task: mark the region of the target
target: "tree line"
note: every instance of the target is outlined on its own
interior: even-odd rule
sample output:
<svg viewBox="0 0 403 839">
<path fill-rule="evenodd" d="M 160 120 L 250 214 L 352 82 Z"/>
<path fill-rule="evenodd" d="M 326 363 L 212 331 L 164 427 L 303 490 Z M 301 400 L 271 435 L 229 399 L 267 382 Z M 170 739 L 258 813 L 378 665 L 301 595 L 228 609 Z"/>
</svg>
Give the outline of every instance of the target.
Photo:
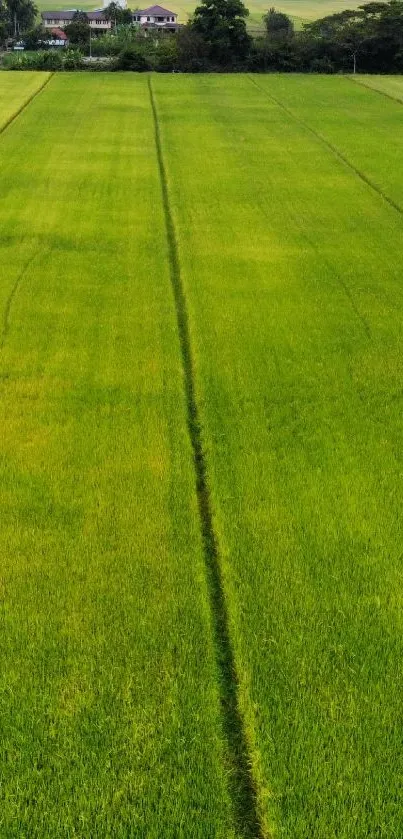
<svg viewBox="0 0 403 839">
<path fill-rule="evenodd" d="M 291 72 L 342 72 L 403 73 L 403 0 L 390 0 L 386 2 L 370 2 L 355 9 L 333 14 L 304 25 L 301 31 L 295 31 L 292 21 L 287 15 L 271 7 L 263 19 L 264 29 L 260 35 L 252 37 L 247 28 L 248 11 L 242 0 L 204 0 L 196 8 L 190 21 L 175 34 L 154 30 L 150 33 L 132 25 L 130 11 L 121 9 L 113 1 L 105 12 L 113 24 L 112 32 L 92 39 L 92 55 L 109 57 L 108 69 L 146 70 L 196 72 L 222 71 Z M 39 27 L 35 26 L 37 11 L 32 0 L 0 0 L 0 38 L 24 36 L 27 48 L 36 49 L 48 35 Z M 72 47 L 79 51 L 78 55 L 88 53 L 90 38 L 88 21 L 85 12 L 78 12 L 66 29 Z M 63 67 L 63 57 L 45 57 L 40 59 L 47 67 L 53 62 L 56 70 Z M 81 65 L 77 54 L 74 65 Z"/>
</svg>

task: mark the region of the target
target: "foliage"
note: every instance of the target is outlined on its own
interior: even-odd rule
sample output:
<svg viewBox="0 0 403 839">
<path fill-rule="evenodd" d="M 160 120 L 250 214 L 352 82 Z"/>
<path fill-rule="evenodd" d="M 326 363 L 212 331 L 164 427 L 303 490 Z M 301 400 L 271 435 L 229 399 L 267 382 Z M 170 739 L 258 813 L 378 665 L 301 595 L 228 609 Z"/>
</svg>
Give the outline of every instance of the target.
<svg viewBox="0 0 403 839">
<path fill-rule="evenodd" d="M 70 48 L 64 50 L 62 54 L 62 61 L 64 70 L 74 70 L 83 69 L 83 55 L 79 49 L 72 48 L 68 47 Z"/>
<path fill-rule="evenodd" d="M 179 53 L 178 42 L 174 35 L 167 34 L 160 38 L 156 46 L 153 69 L 159 72 L 173 72 L 178 68 L 179 60 Z"/>
<path fill-rule="evenodd" d="M 208 57 L 209 49 L 202 35 L 194 30 L 190 23 L 178 31 L 176 38 L 178 49 L 178 67 L 185 72 L 203 72 L 209 70 L 209 61 Z"/>
<path fill-rule="evenodd" d="M 135 47 L 136 48 L 141 47 L 142 50 L 147 50 L 149 53 L 154 52 L 154 41 L 150 39 L 146 41 L 144 32 L 135 27 L 121 24 L 109 32 L 101 34 L 92 40 L 92 54 L 95 56 L 117 56 L 127 48 Z"/>
<path fill-rule="evenodd" d="M 89 42 L 91 31 L 87 16 L 85 14 L 85 20 L 81 17 L 74 17 L 72 21 L 65 27 L 65 31 L 71 45 L 75 46 L 84 51 L 88 51 Z M 83 13 L 76 13 L 81 15 Z"/>
<path fill-rule="evenodd" d="M 327 57 L 332 61 L 337 69 L 352 69 L 352 56 L 356 56 L 358 67 L 365 72 L 399 72 L 403 67 L 402 61 L 403 47 L 403 0 L 391 0 L 387 3 L 374 2 L 363 5 L 354 11 L 346 11 L 326 17 L 304 27 L 305 43 L 316 47 L 316 57 Z M 304 35 L 300 42 L 304 43 Z"/>
<path fill-rule="evenodd" d="M 267 33 L 270 37 L 286 37 L 292 34 L 294 30 L 293 24 L 290 18 L 286 14 L 276 11 L 273 6 L 263 18 L 266 27 Z"/>
<path fill-rule="evenodd" d="M 115 64 L 115 69 L 120 70 L 128 70 L 138 72 L 143 72 L 151 69 L 150 60 L 145 51 L 140 45 L 132 45 L 124 48 L 120 53 Z"/>
<path fill-rule="evenodd" d="M 42 25 L 38 25 L 24 32 L 24 44 L 26 51 L 35 50 L 39 49 L 43 42 L 49 39 L 50 35 L 49 31 L 46 31 Z"/>
<path fill-rule="evenodd" d="M 214 70 L 280 72 L 312 72 L 317 73 L 350 72 L 356 67 L 361 71 L 375 73 L 403 73 L 403 0 L 390 0 L 386 3 L 371 2 L 354 10 L 345 10 L 305 25 L 302 31 L 295 32 L 291 20 L 283 13 L 271 7 L 265 17 L 266 33 L 252 39 L 246 29 L 247 10 L 241 0 L 205 0 L 196 9 L 192 20 L 175 34 L 154 31 L 152 35 L 125 22 L 125 15 L 120 15 L 112 2 L 107 13 L 116 23 L 111 32 L 92 38 L 93 56 L 115 57 L 120 69 L 141 69 L 152 68 L 158 71 L 204 72 Z M 73 20 L 66 28 L 71 44 L 88 54 L 90 35 L 90 29 L 85 12 L 77 12 Z M 9 34 L 12 28 L 10 15 L 5 19 L 5 6 L 0 6 L 0 33 Z M 27 46 L 32 47 L 39 37 L 39 31 L 31 28 L 27 35 Z M 23 20 L 22 7 L 32 8 L 32 0 L 6 0 L 20 6 L 20 20 Z M 93 66 L 97 71 L 110 64 Z M 28 62 L 20 62 L 20 66 L 28 66 Z"/>
<path fill-rule="evenodd" d="M 0 43 L 7 37 L 19 38 L 23 32 L 34 27 L 37 14 L 37 8 L 33 0 L 0 0 Z"/>
<path fill-rule="evenodd" d="M 126 8 L 122 8 L 119 4 L 115 2 L 111 2 L 108 6 L 104 8 L 104 11 L 106 19 L 112 21 L 115 27 L 119 25 L 132 25 L 132 13 L 130 9 Z"/>
<path fill-rule="evenodd" d="M 13 70 L 45 70 L 53 72 L 64 69 L 64 63 L 61 50 L 48 49 L 50 50 L 39 50 L 29 54 L 20 53 L 11 57 L 6 69 Z"/>
<path fill-rule="evenodd" d="M 88 18 L 87 13 L 83 10 L 81 10 L 77 9 L 74 13 L 72 20 L 75 22 L 88 23 Z"/>
<path fill-rule="evenodd" d="M 230 67 L 243 61 L 249 53 L 251 41 L 246 29 L 246 18 L 249 13 L 242 0 L 205 0 L 202 4 L 196 7 L 191 24 L 193 31 L 201 36 L 206 44 L 210 61 L 222 67 Z"/>
</svg>

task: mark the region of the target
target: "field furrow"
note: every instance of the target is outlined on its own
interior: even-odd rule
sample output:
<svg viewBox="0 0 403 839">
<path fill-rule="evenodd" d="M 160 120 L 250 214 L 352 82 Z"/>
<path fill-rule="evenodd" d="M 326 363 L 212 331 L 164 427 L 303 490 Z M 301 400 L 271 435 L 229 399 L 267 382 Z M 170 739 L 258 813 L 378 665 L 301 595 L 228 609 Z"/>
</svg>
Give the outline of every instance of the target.
<svg viewBox="0 0 403 839">
<path fill-rule="evenodd" d="M 0 133 L 4 130 L 7 125 L 19 114 L 24 107 L 28 105 L 39 91 L 46 85 L 50 78 L 50 74 L 41 72 L 28 72 L 23 73 L 17 72 L 2 73 L 0 83 Z"/>
<path fill-rule="evenodd" d="M 358 74 L 354 77 L 349 77 L 352 82 L 356 83 L 396 100 L 401 103 L 403 103 L 403 76 L 393 76 L 361 75 Z"/>
<path fill-rule="evenodd" d="M 160 172 L 162 199 L 164 208 L 169 252 L 171 281 L 176 310 L 178 332 L 181 348 L 188 417 L 189 434 L 192 445 L 200 523 L 210 600 L 213 632 L 219 678 L 220 697 L 223 714 L 223 728 L 227 742 L 228 764 L 229 771 L 228 776 L 237 827 L 243 839 L 260 839 L 259 819 L 257 809 L 256 791 L 250 769 L 250 760 L 243 722 L 238 703 L 236 670 L 233 651 L 229 635 L 228 614 L 214 529 L 201 430 L 201 420 L 195 382 L 193 348 L 189 329 L 188 306 L 182 278 L 177 241 L 161 140 L 159 116 L 151 77 L 149 83 L 150 100 L 155 126 L 155 138 Z"/>
<path fill-rule="evenodd" d="M 210 611 L 199 524 L 192 454 L 187 428 L 180 350 L 172 293 L 152 117 L 146 79 L 131 76 L 63 75 L 53 78 L 47 88 L 0 138 L 0 275 L 2 331 L 0 354 L 0 520 L 1 672 L 0 676 L 1 756 L 0 835 L 10 837 L 96 837 L 164 839 L 234 837 Z"/>
<path fill-rule="evenodd" d="M 265 832 L 293 839 L 365 839 L 369 836 L 399 839 L 403 830 L 400 783 L 403 767 L 400 747 L 402 676 L 401 521 L 402 348 L 401 216 L 306 128 L 244 77 L 157 77 L 154 83 L 183 283 L 187 298 L 204 452 L 236 668 L 240 678 L 239 700 L 247 733 Z M 304 113 L 310 82 L 319 102 L 328 95 L 327 79 L 267 78 L 261 80 L 316 130 L 316 122 Z M 324 121 L 333 119 L 354 135 L 355 115 L 343 98 L 354 85 L 335 78 Z M 368 174 L 389 190 L 386 171 L 376 157 Z M 372 113 L 371 135 L 382 134 L 383 106 Z M 366 114 L 366 97 L 378 101 L 372 92 L 357 87 Z M 403 163 L 393 139 L 385 151 Z"/>
<path fill-rule="evenodd" d="M 323 77 L 319 84 L 309 76 L 293 77 L 284 75 L 260 76 L 257 83 L 268 96 L 273 96 L 295 119 L 299 120 L 323 142 L 328 144 L 355 172 L 379 193 L 381 199 L 391 202 L 399 212 L 403 214 L 403 179 L 402 156 L 403 130 L 403 109 L 397 99 L 381 96 L 375 91 L 356 83 L 349 78 Z M 394 82 L 394 90 L 399 91 L 399 82 Z"/>
</svg>

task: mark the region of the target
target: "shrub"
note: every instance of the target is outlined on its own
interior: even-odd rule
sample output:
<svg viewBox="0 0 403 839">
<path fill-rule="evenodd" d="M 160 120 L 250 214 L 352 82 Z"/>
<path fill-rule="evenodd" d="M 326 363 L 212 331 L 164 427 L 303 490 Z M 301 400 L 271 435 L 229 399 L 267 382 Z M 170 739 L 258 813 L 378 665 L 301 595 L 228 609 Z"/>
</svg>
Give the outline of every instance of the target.
<svg viewBox="0 0 403 839">
<path fill-rule="evenodd" d="M 151 63 L 149 57 L 145 55 L 143 50 L 138 47 L 133 46 L 125 48 L 121 51 L 114 66 L 116 70 L 121 70 L 143 72 L 151 69 Z"/>
</svg>

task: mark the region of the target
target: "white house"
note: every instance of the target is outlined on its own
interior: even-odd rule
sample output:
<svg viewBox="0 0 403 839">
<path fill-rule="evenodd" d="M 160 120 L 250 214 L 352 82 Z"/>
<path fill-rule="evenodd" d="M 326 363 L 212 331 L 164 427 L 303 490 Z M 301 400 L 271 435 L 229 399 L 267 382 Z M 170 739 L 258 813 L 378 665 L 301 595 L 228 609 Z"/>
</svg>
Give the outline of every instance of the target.
<svg viewBox="0 0 403 839">
<path fill-rule="evenodd" d="M 168 32 L 174 32 L 181 27 L 177 22 L 177 13 L 173 12 L 158 5 L 154 5 L 142 10 L 133 10 L 132 15 L 133 25 L 141 26 L 144 29 L 162 29 Z M 42 22 L 45 29 L 52 29 L 56 27 L 64 30 L 65 26 L 72 22 L 76 13 L 74 9 L 60 11 L 51 11 L 41 12 Z M 112 21 L 106 18 L 104 10 L 109 4 L 111 0 L 103 0 L 105 8 L 92 11 L 86 13 L 87 19 L 90 29 L 96 33 L 100 33 L 110 31 L 113 26 Z M 119 5 L 124 8 L 127 0 L 119 0 Z"/>
<path fill-rule="evenodd" d="M 175 29 L 177 26 L 177 14 L 158 5 L 154 5 L 142 10 L 134 10 L 132 14 L 134 23 L 146 27 L 150 26 L 151 27 L 155 26 L 168 29 Z"/>
</svg>

